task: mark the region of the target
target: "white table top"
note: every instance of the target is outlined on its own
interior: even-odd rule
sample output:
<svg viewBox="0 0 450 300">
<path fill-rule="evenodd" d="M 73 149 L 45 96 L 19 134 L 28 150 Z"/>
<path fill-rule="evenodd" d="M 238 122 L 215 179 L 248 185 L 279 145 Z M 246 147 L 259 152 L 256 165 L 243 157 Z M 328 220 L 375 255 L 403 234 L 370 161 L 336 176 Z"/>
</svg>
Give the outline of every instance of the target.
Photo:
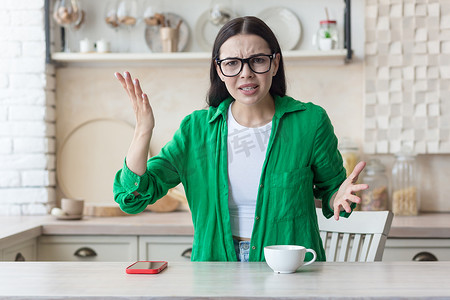
<svg viewBox="0 0 450 300">
<path fill-rule="evenodd" d="M 94 262 L 0 262 L 0 297 L 23 298 L 41 297 L 55 299 L 109 297 L 117 299 L 200 298 L 239 298 L 274 299 L 285 298 L 294 299 L 343 297 L 348 298 L 369 297 L 373 299 L 386 297 L 413 298 L 450 298 L 450 262 L 411 262 L 341 263 L 317 263 L 303 267 L 294 274 L 274 274 L 265 263 L 179 262 L 169 262 L 168 268 L 158 275 L 125 274 L 125 269 L 131 262 L 116 263 Z"/>
</svg>

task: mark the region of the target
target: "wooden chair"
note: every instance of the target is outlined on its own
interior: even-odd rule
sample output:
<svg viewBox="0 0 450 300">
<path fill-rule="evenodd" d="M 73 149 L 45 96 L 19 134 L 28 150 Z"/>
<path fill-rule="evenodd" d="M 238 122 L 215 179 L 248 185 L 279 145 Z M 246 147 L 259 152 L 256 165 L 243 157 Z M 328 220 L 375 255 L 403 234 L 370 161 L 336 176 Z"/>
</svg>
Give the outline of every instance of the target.
<svg viewBox="0 0 450 300">
<path fill-rule="evenodd" d="M 340 217 L 337 222 L 333 217 L 326 219 L 323 215 L 321 208 L 316 208 L 316 210 L 321 238 L 326 252 L 326 262 L 368 262 L 381 261 L 384 250 L 385 244 L 391 225 L 393 218 L 393 213 L 389 211 L 355 211 L 347 218 Z"/>
</svg>

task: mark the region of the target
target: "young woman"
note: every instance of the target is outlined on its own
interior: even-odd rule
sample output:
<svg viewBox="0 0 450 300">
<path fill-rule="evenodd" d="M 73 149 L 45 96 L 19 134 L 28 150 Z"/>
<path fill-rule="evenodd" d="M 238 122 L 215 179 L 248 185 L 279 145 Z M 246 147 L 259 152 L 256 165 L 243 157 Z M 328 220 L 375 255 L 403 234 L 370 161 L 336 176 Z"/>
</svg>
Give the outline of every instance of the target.
<svg viewBox="0 0 450 300">
<path fill-rule="evenodd" d="M 337 148 L 337 139 L 326 112 L 319 106 L 298 101 L 286 96 L 286 86 L 281 49 L 273 33 L 265 23 L 256 17 L 244 17 L 230 20 L 219 32 L 214 44 L 210 72 L 211 85 L 208 95 L 209 109 L 196 111 L 185 118 L 171 141 L 166 144 L 159 154 L 147 160 L 148 149 L 154 126 L 152 109 L 147 96 L 142 90 L 138 79 L 133 79 L 129 73 L 115 74 L 129 95 L 136 117 L 135 134 L 122 169 L 117 173 L 114 184 L 115 200 L 125 212 L 137 214 L 166 194 L 168 190 L 181 182 L 184 187 L 191 212 L 195 232 L 192 255 L 192 261 L 264 261 L 264 246 L 279 244 L 295 244 L 315 249 L 319 260 L 326 260 L 318 229 L 314 198 L 322 199 L 322 211 L 326 217 L 347 217 L 360 200 L 354 193 L 369 187 L 365 184 L 356 184 L 357 177 L 366 164 L 361 161 L 347 179 L 341 156 Z"/>
</svg>

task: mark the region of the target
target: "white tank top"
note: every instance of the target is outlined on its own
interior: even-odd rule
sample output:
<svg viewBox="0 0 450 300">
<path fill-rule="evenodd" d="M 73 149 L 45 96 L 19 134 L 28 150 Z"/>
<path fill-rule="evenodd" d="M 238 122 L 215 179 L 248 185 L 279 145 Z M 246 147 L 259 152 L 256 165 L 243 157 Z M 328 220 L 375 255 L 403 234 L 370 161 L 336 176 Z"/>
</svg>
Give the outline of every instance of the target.
<svg viewBox="0 0 450 300">
<path fill-rule="evenodd" d="M 232 114 L 230 105 L 228 112 L 228 170 L 229 192 L 229 209 L 232 235 L 246 238 L 251 238 L 253 226 L 257 196 L 260 178 L 272 127 L 272 122 L 260 127 L 254 128 L 245 127 L 237 123 Z"/>
</svg>

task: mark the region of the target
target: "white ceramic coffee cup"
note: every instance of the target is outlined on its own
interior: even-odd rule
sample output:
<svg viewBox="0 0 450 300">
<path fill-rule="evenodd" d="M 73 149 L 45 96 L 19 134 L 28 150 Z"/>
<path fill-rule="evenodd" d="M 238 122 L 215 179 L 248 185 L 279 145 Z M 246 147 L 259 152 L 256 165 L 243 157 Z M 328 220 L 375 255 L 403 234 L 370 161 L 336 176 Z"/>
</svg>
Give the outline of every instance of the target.
<svg viewBox="0 0 450 300">
<path fill-rule="evenodd" d="M 92 44 L 89 39 L 85 38 L 86 39 L 80 40 L 80 51 L 81 53 L 85 53 L 92 52 L 93 50 Z"/>
<path fill-rule="evenodd" d="M 110 51 L 110 49 L 109 42 L 103 39 L 96 41 L 96 51 L 100 53 L 106 53 Z"/>
<path fill-rule="evenodd" d="M 292 273 L 302 266 L 308 265 L 314 262 L 317 257 L 316 252 L 312 249 L 308 249 L 302 246 L 294 245 L 275 245 L 264 247 L 264 253 L 266 261 L 269 266 L 274 272 L 279 273 Z M 313 253 L 313 259 L 307 262 L 304 262 L 304 259 L 307 252 Z"/>
<path fill-rule="evenodd" d="M 66 215 L 73 216 L 83 215 L 84 204 L 84 200 L 80 199 L 76 199 L 65 198 L 61 199 L 61 209 Z"/>
</svg>

